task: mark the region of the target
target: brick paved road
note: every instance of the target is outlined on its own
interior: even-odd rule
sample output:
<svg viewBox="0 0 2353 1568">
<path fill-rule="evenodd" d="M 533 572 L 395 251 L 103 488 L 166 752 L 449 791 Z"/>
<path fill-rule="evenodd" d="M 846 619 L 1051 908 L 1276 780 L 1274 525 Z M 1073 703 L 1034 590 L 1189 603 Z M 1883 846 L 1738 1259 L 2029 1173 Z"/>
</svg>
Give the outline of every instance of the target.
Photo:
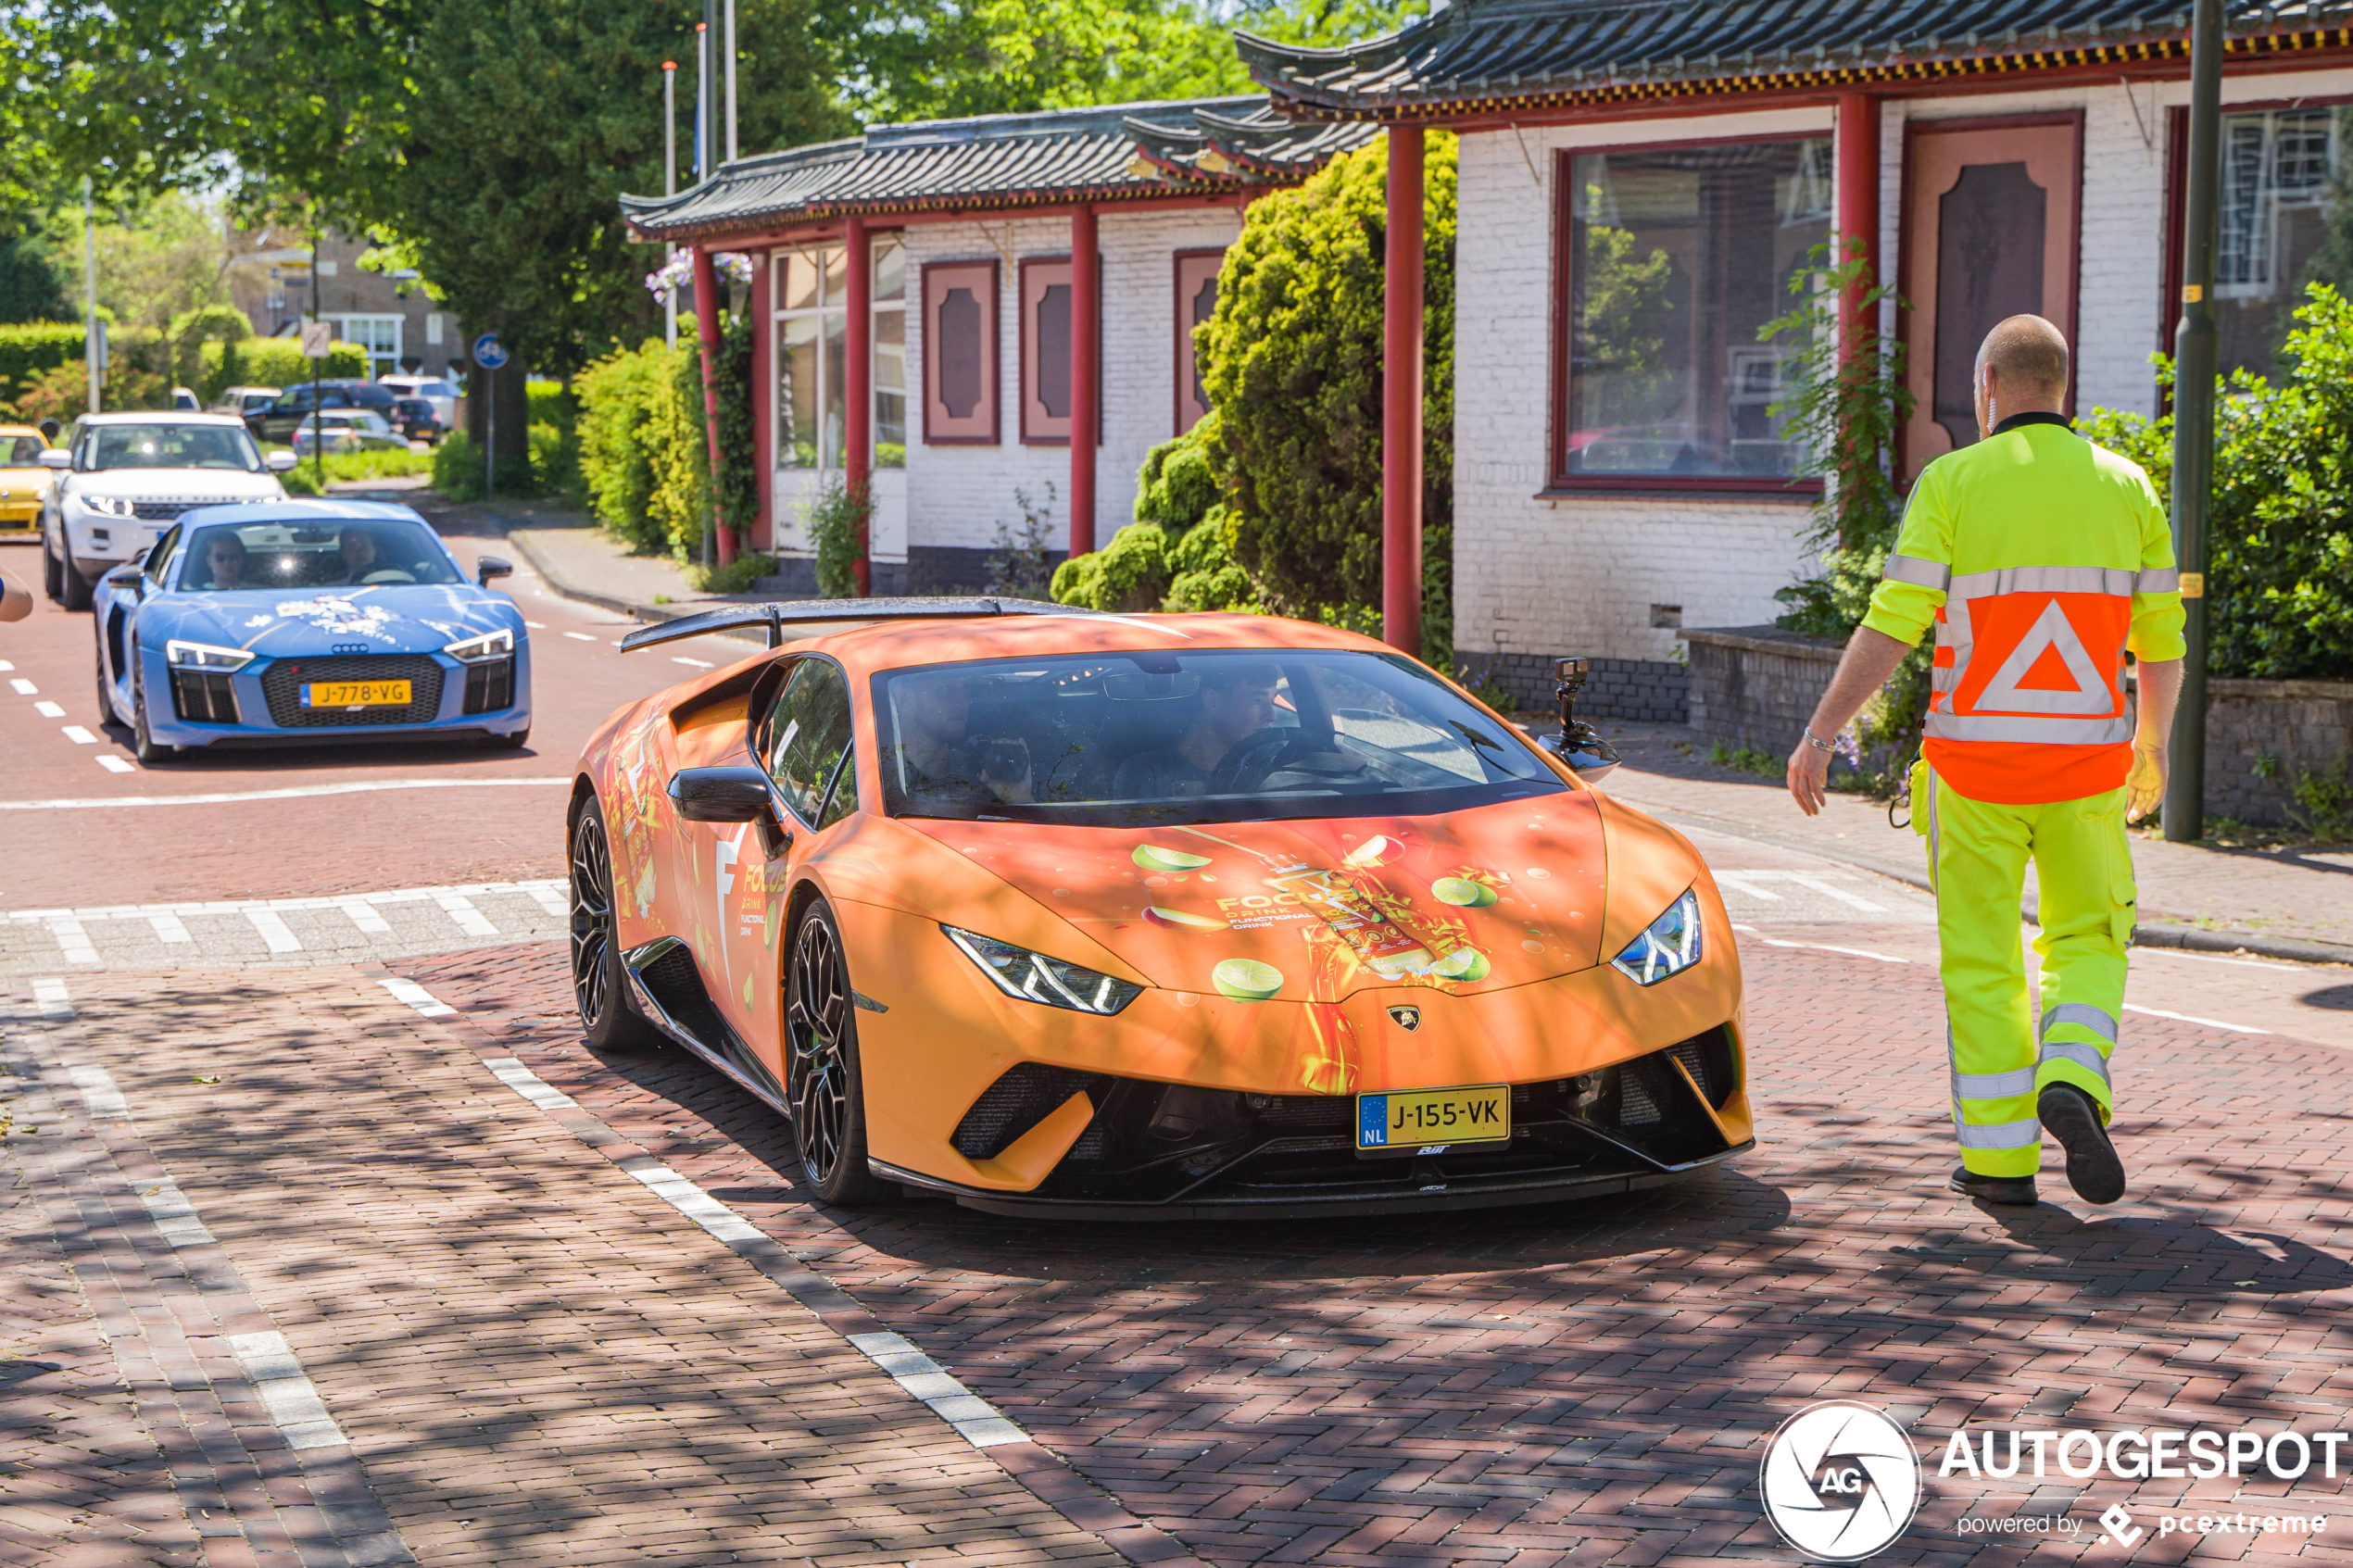
<svg viewBox="0 0 2353 1568">
<path fill-rule="evenodd" d="M 1762 1148 L 1733 1169 L 1680 1189 L 1577 1208 L 1308 1226 L 1058 1227 L 989 1218 L 927 1202 L 865 1216 L 818 1211 L 792 1182 L 789 1137 L 764 1109 L 677 1054 L 597 1061 L 570 1027 L 560 951 L 528 944 L 410 962 L 404 972 L 457 1011 L 428 1022 L 349 968 L 246 974 L 233 992 L 95 978 L 77 992 L 80 1022 L 10 1035 L 49 1093 L 77 1050 L 113 1075 L 150 1167 L 118 1148 L 126 1181 L 168 1172 L 217 1250 L 347 1434 L 367 1486 L 419 1562 L 831 1561 L 783 1536 L 820 1513 L 842 1561 L 912 1561 L 945 1532 L 984 1532 L 980 1560 L 1139 1560 L 1176 1547 L 1208 1563 L 1643 1562 L 1789 1555 L 1760 1519 L 1753 1485 L 1763 1435 L 1806 1399 L 1847 1394 L 1891 1408 L 1935 1451 L 1955 1426 L 2347 1425 L 2352 1267 L 2342 1179 L 2353 1062 L 2324 1047 L 2138 1016 L 2128 1024 L 2121 1130 L 2139 1179 L 2133 1200 L 2096 1215 L 2070 1199 L 1998 1220 L 1949 1196 L 1932 972 L 1832 951 L 1750 946 Z M 189 1518 L 154 1468 L 172 1439 L 153 1402 L 113 1404 L 79 1254 L 97 1227 L 85 1206 L 42 1231 L 13 1187 L 9 1346 L 42 1401 L 36 1419 L 0 1425 L 0 1482 L 54 1473 L 59 1449 L 116 1445 L 70 1474 L 35 1525 L 49 1539 L 116 1540 L 100 1502 L 157 1516 L 151 1561 L 188 1561 Z M 1892 1562 L 2021 1552 L 1956 1534 L 1963 1515 L 2289 1499 L 2337 1521 L 2305 1559 L 2346 1557 L 2346 1482 L 2081 1483 L 1941 1482 Z M 972 1447 L 842 1340 L 864 1325 L 900 1334 L 1069 1465 L 1029 1474 Z M 724 1247 L 624 1168 L 657 1160 L 758 1227 Z M 484 1068 L 510 1056 L 560 1095 L 551 1120 Z M 2136 1558 L 2175 1561 L 2194 1543 L 2150 1534 Z M 245 1540 L 273 1524 L 223 1486 Z M 2037 1554 L 2121 1556 L 2107 1545 L 2050 1540 Z M 924 1473 L 882 1474 L 868 1457 L 887 1453 Z M 273 1498 L 284 1532 L 311 1517 Z"/>
</svg>

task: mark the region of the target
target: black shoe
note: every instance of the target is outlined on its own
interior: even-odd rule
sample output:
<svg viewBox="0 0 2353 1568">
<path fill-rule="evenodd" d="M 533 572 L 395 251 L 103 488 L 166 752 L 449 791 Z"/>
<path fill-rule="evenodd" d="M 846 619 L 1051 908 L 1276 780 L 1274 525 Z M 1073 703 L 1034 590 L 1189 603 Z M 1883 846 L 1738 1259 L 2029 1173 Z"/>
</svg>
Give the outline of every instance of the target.
<svg viewBox="0 0 2353 1568">
<path fill-rule="evenodd" d="M 2073 1085 L 2055 1083 L 2045 1086 L 2038 1097 L 2038 1115 L 2043 1125 L 2066 1150 L 2068 1180 L 2077 1195 L 2089 1203 L 2105 1206 L 2124 1195 L 2127 1181 L 2121 1162 L 2104 1127 L 2099 1109 L 2087 1094 Z"/>
<path fill-rule="evenodd" d="M 2000 1205 L 2033 1206 L 2040 1202 L 2034 1177 L 2003 1177 L 1971 1173 L 1965 1166 L 1956 1168 L 1947 1183 L 1952 1190 L 1983 1202 Z"/>
</svg>

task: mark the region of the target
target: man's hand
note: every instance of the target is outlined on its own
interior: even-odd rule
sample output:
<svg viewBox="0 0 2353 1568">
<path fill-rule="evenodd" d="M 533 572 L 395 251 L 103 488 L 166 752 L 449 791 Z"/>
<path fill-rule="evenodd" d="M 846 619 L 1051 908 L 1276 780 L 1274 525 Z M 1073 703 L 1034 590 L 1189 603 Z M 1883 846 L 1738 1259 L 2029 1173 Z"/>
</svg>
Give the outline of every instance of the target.
<svg viewBox="0 0 2353 1568">
<path fill-rule="evenodd" d="M 1826 803 L 1830 752 L 1820 749 L 1801 736 L 1789 758 L 1786 773 L 1788 788 L 1800 809 L 1809 817 L 1818 814 Z"/>
<path fill-rule="evenodd" d="M 2146 746 L 2135 743 L 2127 782 L 2128 797 L 2127 822 L 2138 822 L 2152 814 L 2162 804 L 2167 774 L 2167 750 L 2163 745 Z"/>
</svg>

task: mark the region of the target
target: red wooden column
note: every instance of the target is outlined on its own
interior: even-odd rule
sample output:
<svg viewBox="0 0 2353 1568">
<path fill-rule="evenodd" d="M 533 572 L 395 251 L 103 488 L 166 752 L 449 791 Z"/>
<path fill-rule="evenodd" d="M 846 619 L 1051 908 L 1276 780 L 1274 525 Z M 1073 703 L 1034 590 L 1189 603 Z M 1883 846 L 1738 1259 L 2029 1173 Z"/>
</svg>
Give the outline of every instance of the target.
<svg viewBox="0 0 2353 1568">
<path fill-rule="evenodd" d="M 1879 282 L 1878 255 L 1880 230 L 1881 154 L 1880 102 L 1869 94 L 1845 94 L 1837 99 L 1835 120 L 1836 223 L 1838 256 L 1843 262 L 1856 255 L 1853 242 L 1859 240 L 1872 284 Z M 1858 286 L 1847 290 L 1841 315 L 1842 358 L 1850 361 L 1874 323 L 1863 303 L 1864 289 Z"/>
<path fill-rule="evenodd" d="M 1383 641 L 1416 658 L 1421 651 L 1423 458 L 1422 436 L 1424 308 L 1424 132 L 1418 125 L 1394 125 L 1388 130 L 1383 379 Z"/>
<path fill-rule="evenodd" d="M 1097 218 L 1090 205 L 1074 207 L 1071 220 L 1071 314 L 1070 522 L 1068 550 L 1073 557 L 1095 550 L 1095 489 L 1100 420 L 1099 346 L 1101 314 Z"/>
<path fill-rule="evenodd" d="M 717 427 L 718 399 L 712 367 L 719 348 L 718 302 L 720 297 L 711 249 L 698 245 L 693 250 L 697 328 L 701 348 L 701 376 L 703 384 L 709 458 L 712 474 L 717 474 L 723 459 Z M 737 556 L 737 542 L 713 500 L 713 521 L 719 565 L 730 564 Z"/>
<path fill-rule="evenodd" d="M 859 597 L 872 595 L 871 523 L 873 312 L 871 243 L 865 219 L 853 215 L 847 220 L 847 297 L 845 403 L 845 479 L 850 495 L 863 497 L 866 504 L 860 520 L 854 572 Z"/>
<path fill-rule="evenodd" d="M 772 257 L 761 251 L 753 255 L 753 273 L 748 306 L 753 324 L 752 384 L 754 467 L 758 477 L 758 499 L 755 521 L 745 542 L 754 549 L 771 551 L 775 547 L 774 487 L 776 410 L 776 377 L 773 360 Z"/>
</svg>

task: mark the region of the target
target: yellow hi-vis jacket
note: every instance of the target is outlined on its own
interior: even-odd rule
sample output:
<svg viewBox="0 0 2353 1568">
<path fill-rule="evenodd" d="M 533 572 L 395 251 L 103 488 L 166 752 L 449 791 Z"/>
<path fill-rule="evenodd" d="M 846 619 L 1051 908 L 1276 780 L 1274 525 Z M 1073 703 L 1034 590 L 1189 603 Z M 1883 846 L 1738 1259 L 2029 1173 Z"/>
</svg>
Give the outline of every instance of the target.
<svg viewBox="0 0 2353 1568">
<path fill-rule="evenodd" d="M 1914 483 L 1896 546 L 1863 624 L 1914 646 L 1933 620 L 1937 642 L 1923 756 L 1957 793 L 1992 803 L 2033 804 L 2081 798 L 2119 788 L 2129 773 L 2133 726 L 2121 683 L 2125 650 L 2145 661 L 2183 657 L 2183 613 L 2170 532 L 2158 499 L 2141 468 L 2072 433 L 2057 415 L 2027 413 L 2004 421 L 1989 439 L 1933 459 Z"/>
</svg>

